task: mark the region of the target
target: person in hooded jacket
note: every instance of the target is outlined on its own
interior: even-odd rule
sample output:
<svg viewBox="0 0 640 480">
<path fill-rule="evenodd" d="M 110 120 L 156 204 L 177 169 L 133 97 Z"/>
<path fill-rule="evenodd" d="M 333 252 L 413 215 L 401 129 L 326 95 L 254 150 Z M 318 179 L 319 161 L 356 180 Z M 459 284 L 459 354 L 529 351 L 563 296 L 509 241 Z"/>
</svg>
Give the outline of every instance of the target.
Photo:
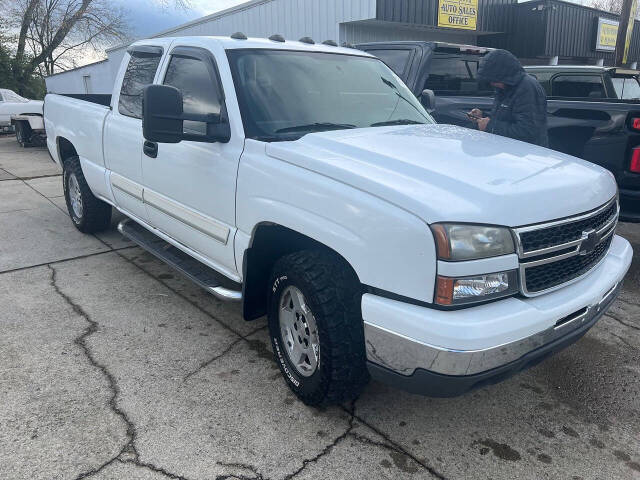
<svg viewBox="0 0 640 480">
<path fill-rule="evenodd" d="M 491 112 L 486 116 L 478 109 L 473 109 L 469 114 L 476 124 L 478 129 L 484 131 L 546 147 L 548 147 L 547 122 L 547 102 L 545 92 L 535 77 L 527 74 L 516 57 L 508 51 L 498 49 L 490 52 L 485 56 L 478 70 L 477 76 L 481 80 L 490 83 L 496 90 L 496 94 Z"/>
</svg>

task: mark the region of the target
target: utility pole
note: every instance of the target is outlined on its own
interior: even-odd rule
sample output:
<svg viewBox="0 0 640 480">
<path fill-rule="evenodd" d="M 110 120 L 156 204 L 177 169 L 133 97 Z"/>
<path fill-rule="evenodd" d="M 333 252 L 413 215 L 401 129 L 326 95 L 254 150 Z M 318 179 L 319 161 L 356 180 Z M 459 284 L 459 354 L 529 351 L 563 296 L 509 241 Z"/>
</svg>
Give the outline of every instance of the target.
<svg viewBox="0 0 640 480">
<path fill-rule="evenodd" d="M 627 57 L 630 44 L 637 7 L 637 0 L 623 0 L 622 10 L 621 14 L 616 43 L 615 60 L 615 66 L 623 66 L 627 61 Z"/>
</svg>

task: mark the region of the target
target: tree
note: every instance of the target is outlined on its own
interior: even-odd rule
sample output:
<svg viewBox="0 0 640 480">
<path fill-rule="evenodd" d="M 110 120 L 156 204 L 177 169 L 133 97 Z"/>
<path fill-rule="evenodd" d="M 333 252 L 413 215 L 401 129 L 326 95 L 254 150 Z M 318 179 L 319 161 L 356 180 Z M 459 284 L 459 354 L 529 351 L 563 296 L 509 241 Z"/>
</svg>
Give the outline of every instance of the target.
<svg viewBox="0 0 640 480">
<path fill-rule="evenodd" d="M 623 0 L 591 0 L 585 4 L 596 9 L 605 11 L 613 13 L 618 15 L 621 14 L 623 4 Z M 635 18 L 640 20 L 640 9 L 637 10 L 639 11 L 635 13 Z"/>
<path fill-rule="evenodd" d="M 8 43 L 13 47 L 11 70 L 13 81 L 20 94 L 25 94 L 25 88 L 34 73 L 42 75 L 52 74 L 57 69 L 63 69 L 74 65 L 70 62 L 80 49 L 95 48 L 107 41 L 126 39 L 127 26 L 124 19 L 125 13 L 122 9 L 110 7 L 106 0 L 0 0 L 2 10 L 9 13 L 7 23 L 9 29 L 13 34 Z"/>
<path fill-rule="evenodd" d="M 4 13 L 0 23 L 0 44 L 5 52 L 10 51 L 9 71 L 10 83 L 22 95 L 26 95 L 34 77 L 47 75 L 76 66 L 77 56 L 86 57 L 87 51 L 99 51 L 108 43 L 121 42 L 127 39 L 129 30 L 126 20 L 126 10 L 115 6 L 107 0 L 0 0 L 0 11 Z M 183 8 L 189 7 L 189 0 L 156 0 L 160 7 L 165 7 L 171 4 Z"/>
</svg>

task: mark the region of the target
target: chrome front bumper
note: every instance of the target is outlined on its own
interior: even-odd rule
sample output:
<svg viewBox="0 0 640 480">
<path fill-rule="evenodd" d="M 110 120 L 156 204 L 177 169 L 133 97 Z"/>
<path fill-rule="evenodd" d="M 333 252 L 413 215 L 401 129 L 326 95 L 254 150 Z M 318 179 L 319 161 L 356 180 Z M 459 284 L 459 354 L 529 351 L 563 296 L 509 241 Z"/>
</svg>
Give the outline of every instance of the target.
<svg viewBox="0 0 640 480">
<path fill-rule="evenodd" d="M 619 282 L 594 305 L 583 308 L 572 314 L 557 321 L 556 325 L 526 338 L 490 348 L 475 350 L 457 350 L 428 345 L 365 323 L 365 331 L 367 358 L 372 362 L 401 374 L 410 375 L 419 367 L 434 373 L 460 376 L 481 373 L 514 362 L 528 353 L 553 342 L 600 317 L 608 308 L 618 295 L 620 288 Z"/>
<path fill-rule="evenodd" d="M 480 383 L 503 376 L 531 365 L 533 361 L 566 346 L 579 338 L 598 321 L 618 295 L 622 281 L 630 266 L 633 252 L 629 242 L 615 235 L 611 246 L 602 263 L 575 283 L 550 293 L 532 298 L 514 297 L 466 309 L 446 311 L 414 305 L 370 294 L 363 295 L 362 308 L 367 359 L 372 376 L 397 384 L 407 382 L 412 384 L 408 390 L 439 395 L 441 391 L 457 395 Z M 427 388 L 415 387 L 418 382 L 432 382 Z M 455 388 L 448 384 L 452 381 L 456 384 Z"/>
</svg>

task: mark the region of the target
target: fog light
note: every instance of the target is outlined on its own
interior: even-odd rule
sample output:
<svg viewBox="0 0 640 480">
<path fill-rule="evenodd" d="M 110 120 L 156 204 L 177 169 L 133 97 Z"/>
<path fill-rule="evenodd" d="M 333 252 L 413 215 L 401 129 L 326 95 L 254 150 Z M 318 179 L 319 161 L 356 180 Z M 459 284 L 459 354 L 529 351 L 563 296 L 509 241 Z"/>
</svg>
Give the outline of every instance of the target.
<svg viewBox="0 0 640 480">
<path fill-rule="evenodd" d="M 456 278 L 437 276 L 436 299 L 436 303 L 446 306 L 486 301 L 486 300 L 499 298 L 517 293 L 517 277 L 515 271 L 508 271 L 460 278 Z"/>
</svg>

